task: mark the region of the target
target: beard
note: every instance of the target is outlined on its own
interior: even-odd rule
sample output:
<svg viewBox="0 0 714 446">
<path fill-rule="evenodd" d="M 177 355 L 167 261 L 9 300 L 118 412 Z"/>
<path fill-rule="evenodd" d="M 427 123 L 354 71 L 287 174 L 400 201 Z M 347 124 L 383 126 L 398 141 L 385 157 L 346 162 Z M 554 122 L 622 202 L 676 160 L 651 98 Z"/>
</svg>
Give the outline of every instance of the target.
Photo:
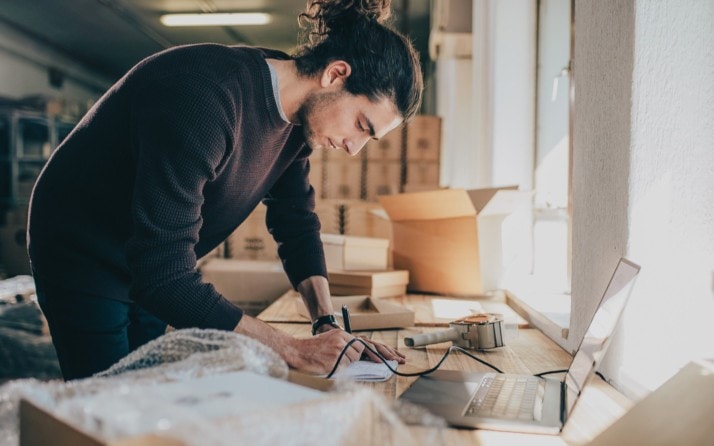
<svg viewBox="0 0 714 446">
<path fill-rule="evenodd" d="M 321 107 L 335 101 L 346 92 L 342 91 L 332 92 L 321 92 L 317 91 L 310 94 L 300 106 L 296 114 L 297 121 L 296 124 L 302 126 L 303 130 L 303 134 L 308 145 L 313 150 L 320 148 L 325 148 L 323 144 L 316 141 L 312 123 L 317 112 Z"/>
</svg>

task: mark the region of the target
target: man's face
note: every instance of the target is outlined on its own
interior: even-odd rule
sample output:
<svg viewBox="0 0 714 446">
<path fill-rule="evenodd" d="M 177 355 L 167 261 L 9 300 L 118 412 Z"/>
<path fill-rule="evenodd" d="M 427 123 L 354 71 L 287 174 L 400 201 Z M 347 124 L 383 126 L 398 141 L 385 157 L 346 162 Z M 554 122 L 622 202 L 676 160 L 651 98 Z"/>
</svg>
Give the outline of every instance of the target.
<svg viewBox="0 0 714 446">
<path fill-rule="evenodd" d="M 302 126 L 308 145 L 314 150 L 321 148 L 346 151 L 350 155 L 357 155 L 369 139 L 379 139 L 399 125 L 402 119 L 391 100 L 385 98 L 373 103 L 364 95 L 355 96 L 341 89 L 336 91 L 320 91 L 312 93 L 302 105 L 297 114 L 299 122 Z"/>
</svg>

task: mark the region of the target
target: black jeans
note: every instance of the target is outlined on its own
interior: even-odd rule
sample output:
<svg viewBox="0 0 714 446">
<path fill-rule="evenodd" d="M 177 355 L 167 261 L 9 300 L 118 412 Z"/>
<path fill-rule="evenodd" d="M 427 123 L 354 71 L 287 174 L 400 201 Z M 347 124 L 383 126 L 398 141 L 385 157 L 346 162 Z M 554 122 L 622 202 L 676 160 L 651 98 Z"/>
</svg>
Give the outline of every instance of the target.
<svg viewBox="0 0 714 446">
<path fill-rule="evenodd" d="M 88 377 L 109 367 L 138 347 L 164 334 L 166 328 L 166 324 L 134 303 L 130 303 L 79 292 L 53 288 L 45 289 L 37 289 L 38 301 L 48 322 L 64 379 L 69 380 Z"/>
</svg>

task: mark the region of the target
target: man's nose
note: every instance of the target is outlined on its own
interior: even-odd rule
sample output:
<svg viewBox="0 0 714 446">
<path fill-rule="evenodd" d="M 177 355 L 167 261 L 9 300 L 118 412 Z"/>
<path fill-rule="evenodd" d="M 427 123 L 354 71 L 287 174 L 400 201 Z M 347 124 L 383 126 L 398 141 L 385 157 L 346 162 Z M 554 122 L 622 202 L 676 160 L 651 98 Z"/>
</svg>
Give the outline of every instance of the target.
<svg viewBox="0 0 714 446">
<path fill-rule="evenodd" d="M 355 155 L 359 153 L 364 147 L 370 138 L 368 137 L 358 137 L 353 139 L 345 139 L 343 143 L 346 148 L 347 148 L 350 155 Z"/>
</svg>

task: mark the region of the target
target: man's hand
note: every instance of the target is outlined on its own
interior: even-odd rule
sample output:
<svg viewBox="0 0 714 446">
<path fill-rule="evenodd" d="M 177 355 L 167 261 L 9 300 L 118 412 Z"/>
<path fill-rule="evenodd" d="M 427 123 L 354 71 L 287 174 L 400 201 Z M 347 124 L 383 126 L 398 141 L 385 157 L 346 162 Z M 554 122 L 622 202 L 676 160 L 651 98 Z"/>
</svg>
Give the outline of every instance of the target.
<svg viewBox="0 0 714 446">
<path fill-rule="evenodd" d="M 282 357 L 290 367 L 315 374 L 327 374 L 332 370 L 341 352 L 353 336 L 340 329 L 333 329 L 309 338 L 295 338 L 284 332 L 276 329 L 257 319 L 244 314 L 234 331 L 252 337 L 270 347 Z M 347 365 L 352 362 L 359 360 L 365 347 L 360 343 L 354 342 L 348 349 L 342 359 L 340 365 Z"/>
<path fill-rule="evenodd" d="M 392 360 L 396 361 L 400 364 L 404 364 L 406 361 L 406 356 L 402 353 L 391 347 L 371 340 L 364 337 L 359 337 L 363 340 L 373 349 L 383 356 L 386 360 Z M 366 358 L 372 360 L 370 361 L 381 363 L 381 359 L 365 348 L 363 354 Z"/>
<path fill-rule="evenodd" d="M 405 364 L 405 355 L 395 349 L 383 344 L 371 340 L 363 336 L 357 336 L 370 346 L 373 349 L 382 355 L 386 360 L 394 360 L 401 364 Z M 342 330 L 331 325 L 326 324 L 317 329 L 317 333 L 326 333 L 330 331 L 342 331 Z M 382 362 L 380 358 L 365 348 L 363 352 L 364 357 L 374 362 Z M 363 347 L 363 344 L 356 342 L 352 345 L 359 345 Z"/>
<path fill-rule="evenodd" d="M 295 354 L 290 356 L 290 360 L 286 359 L 289 365 L 295 368 L 312 373 L 323 374 L 329 373 L 334 367 L 340 354 L 347 344 L 353 337 L 349 334 L 341 330 L 333 329 L 309 338 L 299 339 L 294 339 L 295 343 Z M 362 355 L 364 347 L 361 343 L 355 342 L 348 348 L 340 361 L 340 366 L 346 366 L 353 362 L 359 361 Z"/>
</svg>

